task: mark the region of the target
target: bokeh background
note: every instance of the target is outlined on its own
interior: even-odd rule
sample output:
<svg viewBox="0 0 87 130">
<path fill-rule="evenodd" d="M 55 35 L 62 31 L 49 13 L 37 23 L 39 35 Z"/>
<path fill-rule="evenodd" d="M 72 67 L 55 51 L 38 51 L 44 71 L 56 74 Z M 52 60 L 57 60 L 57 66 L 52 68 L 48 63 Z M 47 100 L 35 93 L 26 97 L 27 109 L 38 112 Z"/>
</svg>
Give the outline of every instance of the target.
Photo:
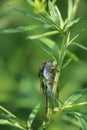
<svg viewBox="0 0 87 130">
<path fill-rule="evenodd" d="M 38 28 L 40 29 L 23 33 L 4 34 L 0 34 L 0 105 L 1 105 L 13 113 L 20 118 L 24 120 L 27 120 L 29 114 L 36 105 L 37 104 L 41 101 L 41 96 L 40 91 L 38 74 L 39 66 L 45 61 L 49 59 L 51 59 L 51 57 L 32 41 L 30 40 L 26 40 L 26 36 L 30 35 L 39 33 L 43 32 L 42 28 Z M 85 51 L 75 46 L 71 46 L 70 49 L 72 51 L 78 56 L 81 61 L 81 63 L 80 63 L 73 61 L 72 62 L 68 67 L 63 70 L 60 79 L 60 85 L 59 83 L 60 91 L 60 99 L 63 101 L 73 92 L 79 89 L 87 87 L 87 51 Z M 27 0 L 0 0 L 0 29 L 6 28 L 15 28 L 19 26 L 24 26 L 31 25 L 36 23 L 40 24 L 36 21 L 20 13 L 8 8 L 8 5 L 12 5 L 10 6 L 15 7 L 21 8 L 26 10 L 30 10 L 31 7 L 28 5 Z M 77 42 L 87 46 L 87 1 L 85 0 L 81 0 L 78 9 L 76 16 L 77 17 L 81 17 L 81 21 L 77 24 L 72 28 L 71 27 L 72 36 L 74 36 L 79 33 L 80 34 L 76 41 Z M 51 130 L 61 130 L 66 127 L 66 130 L 74 130 L 74 129 L 78 130 L 78 128 L 74 127 L 73 127 L 67 123 L 62 123 L 60 119 L 59 118 L 60 118 L 62 114 L 53 117 L 56 119 L 58 118 L 48 129 Z M 63 18 L 65 18 L 67 13 L 67 0 L 57 0 L 57 3 L 60 10 L 63 16 Z M 17 129 L 6 126 L 0 126 L 0 130 L 17 130 Z M 86 110 L 87 106 L 81 108 L 82 110 Z M 40 114 L 37 119 L 38 124 L 40 121 L 39 122 Z M 56 40 L 58 41 L 58 39 L 56 36 Z M 57 121 L 59 121 L 59 124 L 56 122 Z M 87 97 L 86 95 L 85 100 Z"/>
</svg>

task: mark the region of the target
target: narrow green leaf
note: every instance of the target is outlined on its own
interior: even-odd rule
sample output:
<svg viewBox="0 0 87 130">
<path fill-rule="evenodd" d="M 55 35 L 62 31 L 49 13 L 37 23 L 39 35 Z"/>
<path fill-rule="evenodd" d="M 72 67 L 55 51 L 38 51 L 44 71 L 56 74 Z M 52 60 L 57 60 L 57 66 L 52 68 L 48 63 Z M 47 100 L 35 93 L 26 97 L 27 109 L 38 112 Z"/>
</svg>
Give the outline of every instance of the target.
<svg viewBox="0 0 87 130">
<path fill-rule="evenodd" d="M 59 12 L 57 6 L 56 6 L 49 0 L 48 3 L 49 10 L 50 14 L 51 17 L 55 24 L 56 23 L 59 27 L 60 25 L 60 21 Z"/>
<path fill-rule="evenodd" d="M 57 25 L 58 26 L 60 26 L 60 21 L 59 12 L 57 6 L 54 6 L 53 11 L 52 9 L 51 14 L 52 18 Z"/>
<path fill-rule="evenodd" d="M 40 13 L 37 14 L 36 12 L 36 14 L 32 12 L 18 8 L 13 7 L 9 6 L 7 7 L 12 8 L 10 9 L 14 10 L 21 13 L 34 19 L 38 21 L 46 24 L 51 25 L 54 27 L 55 27 L 54 23 L 52 23 L 52 21 L 48 18 L 47 17 L 47 16 L 43 14 L 38 14 Z"/>
<path fill-rule="evenodd" d="M 4 107 L 0 106 L 0 124 L 4 125 L 8 125 L 19 128 L 20 129 L 25 130 L 25 123 L 17 118 L 17 117 L 10 112 L 6 109 Z"/>
<path fill-rule="evenodd" d="M 79 22 L 80 18 L 78 18 L 72 21 L 68 22 L 66 22 L 68 23 L 64 25 L 65 30 L 66 30 L 71 27 L 75 24 Z"/>
<path fill-rule="evenodd" d="M 59 57 L 59 49 L 57 44 L 52 40 L 48 38 L 42 38 L 35 40 L 36 39 L 32 40 L 38 45 L 47 53 L 55 60 L 57 60 Z"/>
<path fill-rule="evenodd" d="M 48 38 L 40 38 L 41 43 L 42 42 L 47 46 L 55 53 L 56 53 L 58 58 L 59 55 L 59 49 L 57 44 L 52 40 Z"/>
<path fill-rule="evenodd" d="M 39 46 L 49 55 L 55 60 L 57 59 L 55 59 L 56 55 L 52 53 L 54 52 L 46 45 L 39 40 L 33 40 L 33 42 Z"/>
<path fill-rule="evenodd" d="M 9 29 L 0 29 L 0 34 L 4 34 L 13 33 L 22 32 L 20 33 L 24 32 L 34 30 L 38 28 L 42 27 L 42 25 L 32 25 L 28 26 L 18 27 L 14 29 L 7 28 Z"/>
<path fill-rule="evenodd" d="M 68 105 L 64 107 L 63 108 L 63 109 L 68 108 L 77 107 L 75 106 L 80 106 L 87 105 L 87 102 L 80 102 L 80 103 L 69 105 Z"/>
<path fill-rule="evenodd" d="M 54 23 L 45 15 L 43 14 L 37 14 L 37 15 L 42 21 L 40 22 L 53 26 L 51 27 L 55 27 Z"/>
<path fill-rule="evenodd" d="M 65 115 L 66 114 L 63 119 L 66 121 L 67 121 L 77 126 L 81 129 L 83 130 L 87 130 L 87 113 L 84 113 L 72 111 L 64 111 Z"/>
<path fill-rule="evenodd" d="M 68 50 L 67 51 L 66 55 L 67 53 L 67 57 L 68 55 L 71 59 L 72 57 L 72 60 L 76 62 L 80 62 L 79 58 L 72 52 Z"/>
<path fill-rule="evenodd" d="M 0 125 L 8 125 L 13 126 L 13 124 L 7 120 L 5 119 L 0 119 Z"/>
<path fill-rule="evenodd" d="M 68 107 L 68 106 L 73 104 L 77 101 L 85 94 L 87 94 L 87 88 L 80 90 L 74 93 L 69 97 L 68 98 L 64 103 L 64 108 L 65 106 Z"/>
<path fill-rule="evenodd" d="M 81 102 L 77 104 L 73 104 L 76 106 L 78 106 L 87 105 L 87 102 Z"/>
<path fill-rule="evenodd" d="M 79 121 L 78 121 L 76 117 L 74 117 L 73 113 L 66 111 L 64 111 L 65 115 L 63 116 L 63 120 L 67 122 L 68 123 L 72 123 L 70 124 L 74 125 L 78 127 L 81 127 L 81 125 Z"/>
<path fill-rule="evenodd" d="M 75 17 L 78 6 L 78 5 L 80 1 L 81 0 L 75 0 L 74 3 L 72 13 L 72 19 L 74 19 L 74 17 Z"/>
<path fill-rule="evenodd" d="M 6 113 L 7 114 L 14 118 L 16 118 L 16 116 L 14 115 L 6 109 L 4 107 L 0 106 L 0 109 Z"/>
<path fill-rule="evenodd" d="M 54 35 L 60 33 L 57 31 L 50 31 L 52 32 L 47 32 L 42 34 L 30 36 L 26 37 L 32 40 L 34 39 L 38 39 L 44 37 Z"/>
<path fill-rule="evenodd" d="M 53 2 L 52 2 L 49 0 L 48 1 L 48 6 L 50 14 L 52 13 L 50 12 L 54 6 Z"/>
<path fill-rule="evenodd" d="M 57 14 L 59 18 L 58 19 L 60 20 L 58 20 L 60 23 L 61 29 L 63 27 L 64 23 L 64 22 L 61 15 L 59 8 L 56 6 L 55 6 Z"/>
<path fill-rule="evenodd" d="M 71 63 L 72 59 L 73 58 L 69 58 L 69 60 L 68 58 L 64 64 L 62 69 L 63 69 L 69 65 Z"/>
<path fill-rule="evenodd" d="M 37 113 L 40 106 L 40 104 L 38 105 L 34 108 L 32 112 L 29 116 L 28 121 L 27 119 L 27 124 L 28 128 L 31 128 L 31 126 L 35 118 Z"/>
<path fill-rule="evenodd" d="M 72 13 L 73 5 L 73 4 L 72 0 L 68 0 L 68 16 L 67 14 L 68 18 L 68 21 L 70 21 Z"/>
<path fill-rule="evenodd" d="M 78 34 L 76 35 L 72 38 L 72 39 L 67 42 L 67 46 L 68 46 L 73 43 L 73 41 L 80 35 Z M 70 39 L 70 38 L 69 37 L 69 39 Z"/>
<path fill-rule="evenodd" d="M 10 117 L 6 118 L 8 119 L 4 118 L 5 119 L 1 118 L 0 121 L 0 125 L 6 125 L 18 128 L 22 130 L 27 130 L 22 126 L 23 124 L 20 125 L 18 121 Z"/>
<path fill-rule="evenodd" d="M 83 45 L 78 43 L 72 42 L 72 45 L 75 45 L 80 48 L 86 51 L 87 51 L 87 47 L 86 47 Z"/>
<path fill-rule="evenodd" d="M 81 125 L 82 130 L 87 130 L 87 120 L 84 115 L 85 114 L 83 114 L 79 112 L 75 112 L 73 113 L 74 115 L 80 123 Z"/>
<path fill-rule="evenodd" d="M 18 8 L 16 8 L 9 6 L 8 5 L 9 8 L 16 11 L 21 13 L 34 19 L 45 24 L 51 25 L 50 28 L 51 26 L 58 29 L 56 30 L 59 30 L 59 27 L 55 25 L 56 24 L 52 21 L 53 20 L 48 17 L 49 15 L 48 16 L 43 14 L 38 14 L 40 13 L 36 14 L 35 13 L 28 11 Z"/>
<path fill-rule="evenodd" d="M 50 22 L 44 17 L 42 15 L 33 13 L 29 11 L 18 8 L 13 8 L 15 7 L 7 6 L 11 9 L 14 10 L 23 14 L 30 17 L 43 23 L 47 23 L 46 24 Z"/>
<path fill-rule="evenodd" d="M 48 3 L 49 10 L 52 20 L 53 18 L 53 20 L 55 24 L 56 22 L 57 26 L 61 26 L 58 28 L 62 28 L 64 23 L 60 12 L 57 6 L 54 5 L 54 2 L 52 2 L 49 0 Z"/>
</svg>

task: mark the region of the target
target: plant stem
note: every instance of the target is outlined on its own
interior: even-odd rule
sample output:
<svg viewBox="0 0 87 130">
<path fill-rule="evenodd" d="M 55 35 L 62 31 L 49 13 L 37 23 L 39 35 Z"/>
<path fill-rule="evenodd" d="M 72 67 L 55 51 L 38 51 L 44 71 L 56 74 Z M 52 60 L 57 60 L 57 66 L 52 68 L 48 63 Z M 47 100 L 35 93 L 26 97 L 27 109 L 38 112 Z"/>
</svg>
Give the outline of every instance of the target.
<svg viewBox="0 0 87 130">
<path fill-rule="evenodd" d="M 58 89 L 59 90 L 57 87 L 58 85 L 61 72 L 62 68 L 63 61 L 66 53 L 66 49 L 67 45 L 66 46 L 67 42 L 67 35 L 68 37 L 67 33 L 63 35 L 63 40 L 60 53 L 59 62 L 57 68 L 56 74 L 55 77 L 55 81 L 54 79 L 55 82 L 53 86 L 53 96 L 55 97 L 57 90 Z M 58 99 L 59 97 L 59 91 L 58 93 Z"/>
</svg>

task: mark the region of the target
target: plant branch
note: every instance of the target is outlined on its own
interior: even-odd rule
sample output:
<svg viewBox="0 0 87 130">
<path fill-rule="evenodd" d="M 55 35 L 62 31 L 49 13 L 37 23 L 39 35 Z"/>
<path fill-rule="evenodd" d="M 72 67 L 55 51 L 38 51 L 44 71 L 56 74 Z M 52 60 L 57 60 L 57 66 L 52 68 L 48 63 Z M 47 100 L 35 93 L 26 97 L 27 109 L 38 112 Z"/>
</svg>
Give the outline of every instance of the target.
<svg viewBox="0 0 87 130">
<path fill-rule="evenodd" d="M 59 82 L 59 78 L 61 73 L 63 61 L 66 53 L 66 49 L 67 45 L 66 46 L 67 42 L 67 35 L 68 37 L 67 32 L 64 36 L 63 34 L 63 40 L 60 53 L 59 62 L 57 66 L 57 69 L 54 81 L 55 82 L 53 86 L 53 94 L 55 98 L 55 96 L 57 91 L 57 87 Z M 58 99 L 59 97 L 59 91 L 58 93 Z"/>
</svg>

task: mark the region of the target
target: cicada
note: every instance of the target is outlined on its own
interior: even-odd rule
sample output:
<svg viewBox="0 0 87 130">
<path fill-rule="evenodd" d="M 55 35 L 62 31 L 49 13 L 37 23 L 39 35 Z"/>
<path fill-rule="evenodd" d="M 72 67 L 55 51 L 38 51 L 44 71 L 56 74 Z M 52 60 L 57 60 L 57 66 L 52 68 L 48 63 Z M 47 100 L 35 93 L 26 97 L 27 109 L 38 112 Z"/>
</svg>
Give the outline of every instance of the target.
<svg viewBox="0 0 87 130">
<path fill-rule="evenodd" d="M 44 62 L 40 68 L 39 73 L 40 80 L 40 84 L 41 92 L 45 101 L 46 108 L 48 108 L 48 100 L 49 98 L 51 102 L 52 97 L 52 93 L 54 81 L 55 75 L 55 70 L 53 64 L 53 62 L 51 61 L 47 61 L 45 62 Z"/>
</svg>

